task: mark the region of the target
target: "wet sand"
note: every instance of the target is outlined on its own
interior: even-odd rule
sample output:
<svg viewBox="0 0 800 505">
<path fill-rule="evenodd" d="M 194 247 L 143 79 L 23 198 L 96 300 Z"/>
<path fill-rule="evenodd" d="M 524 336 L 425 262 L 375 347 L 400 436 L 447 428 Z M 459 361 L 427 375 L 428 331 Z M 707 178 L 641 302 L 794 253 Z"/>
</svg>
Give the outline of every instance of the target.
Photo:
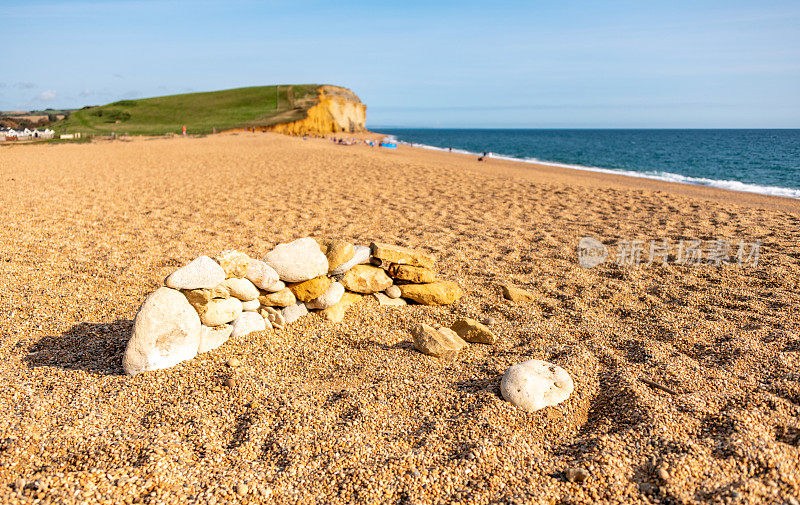
<svg viewBox="0 0 800 505">
<path fill-rule="evenodd" d="M 641 179 L 471 157 L 404 147 L 392 151 L 255 132 L 202 137 L 65 144 L 0 146 L 2 228 L 0 262 L 0 496 L 3 503 L 403 503 L 796 503 L 800 490 L 800 201 Z M 345 238 L 359 245 L 379 240 L 422 249 L 438 257 L 441 277 L 459 282 L 466 296 L 451 307 L 380 307 L 367 296 L 336 325 L 311 314 L 285 330 L 255 333 L 168 370 L 129 377 L 122 375 L 121 360 L 137 307 L 172 271 L 197 256 L 234 248 L 260 258 L 277 243 L 308 235 Z M 520 411 L 501 398 L 498 385 L 507 366 L 535 357 L 563 366 L 575 380 L 575 393 L 563 404 L 533 413 Z M 445 326 L 464 316 L 495 319 L 496 346 L 472 344 L 455 362 L 441 361 L 414 351 L 409 329 L 420 322 Z M 666 263 L 646 265 L 650 240 L 676 245 L 690 239 L 730 241 L 761 244 L 758 264 L 679 265 L 673 250 Z M 643 241 L 642 265 L 616 265 L 612 258 L 589 270 L 578 265 L 577 246 L 581 237 L 595 237 L 614 254 L 622 241 Z M 508 282 L 533 292 L 535 303 L 503 301 L 499 285 Z M 587 482 L 569 482 L 564 474 L 569 467 L 589 470 Z M 236 369 L 225 366 L 232 356 L 244 363 Z"/>
</svg>

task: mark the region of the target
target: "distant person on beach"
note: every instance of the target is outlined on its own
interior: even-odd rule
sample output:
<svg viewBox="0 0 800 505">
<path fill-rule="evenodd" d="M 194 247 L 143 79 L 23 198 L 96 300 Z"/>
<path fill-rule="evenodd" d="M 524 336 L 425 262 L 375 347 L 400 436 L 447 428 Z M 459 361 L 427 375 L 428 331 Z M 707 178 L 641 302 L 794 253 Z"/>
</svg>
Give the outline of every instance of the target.
<svg viewBox="0 0 800 505">
<path fill-rule="evenodd" d="M 186 125 L 183 125 L 182 132 L 182 133 L 185 137 L 187 134 L 187 130 Z"/>
<path fill-rule="evenodd" d="M 479 156 L 481 157 L 478 157 L 477 161 L 480 162 L 484 161 L 484 156 Z"/>
<path fill-rule="evenodd" d="M 452 147 L 450 147 L 448 148 L 449 152 L 452 152 Z"/>
</svg>

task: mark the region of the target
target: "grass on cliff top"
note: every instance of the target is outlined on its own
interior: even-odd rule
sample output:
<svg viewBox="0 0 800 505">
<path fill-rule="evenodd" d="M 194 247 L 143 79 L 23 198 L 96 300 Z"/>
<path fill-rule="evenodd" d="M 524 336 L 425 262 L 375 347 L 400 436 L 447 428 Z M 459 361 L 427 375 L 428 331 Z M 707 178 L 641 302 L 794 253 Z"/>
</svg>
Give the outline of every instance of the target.
<svg viewBox="0 0 800 505">
<path fill-rule="evenodd" d="M 306 118 L 308 109 L 316 103 L 318 85 L 300 85 L 260 86 L 209 92 L 192 93 L 134 100 L 124 100 L 101 106 L 81 109 L 74 112 L 67 119 L 54 123 L 51 127 L 58 133 L 71 133 L 80 132 L 85 134 L 104 135 L 112 133 L 139 135 L 159 135 L 167 133 L 181 133 L 184 124 L 189 134 L 211 133 L 213 129 L 222 130 L 258 126 L 267 126 Z"/>
</svg>

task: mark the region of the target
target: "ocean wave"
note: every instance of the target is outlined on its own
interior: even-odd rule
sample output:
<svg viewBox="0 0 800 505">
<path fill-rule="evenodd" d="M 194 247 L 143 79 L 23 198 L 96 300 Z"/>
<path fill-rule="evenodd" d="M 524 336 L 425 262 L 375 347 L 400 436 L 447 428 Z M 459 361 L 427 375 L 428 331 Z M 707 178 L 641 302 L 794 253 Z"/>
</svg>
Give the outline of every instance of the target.
<svg viewBox="0 0 800 505">
<path fill-rule="evenodd" d="M 658 180 L 677 183 L 706 186 L 735 191 L 762 194 L 767 195 L 800 199 L 800 189 L 760 185 L 733 180 L 715 179 L 687 176 L 670 172 L 640 172 L 622 169 L 615 169 L 571 164 L 541 160 L 536 158 L 521 158 L 493 153 L 489 153 L 487 157 L 498 159 L 571 169 Z M 478 156 L 482 154 L 466 150 L 445 148 L 413 142 L 414 147 L 438 151 Z M 393 135 L 386 135 L 396 143 L 404 145 L 410 145 L 413 143 L 399 140 Z"/>
</svg>

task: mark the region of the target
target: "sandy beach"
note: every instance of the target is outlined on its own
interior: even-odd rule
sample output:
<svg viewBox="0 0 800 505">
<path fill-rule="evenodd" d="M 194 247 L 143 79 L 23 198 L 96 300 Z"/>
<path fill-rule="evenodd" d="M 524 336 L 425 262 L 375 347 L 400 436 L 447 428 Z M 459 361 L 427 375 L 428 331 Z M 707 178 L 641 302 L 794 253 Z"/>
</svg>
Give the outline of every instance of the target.
<svg viewBox="0 0 800 505">
<path fill-rule="evenodd" d="M 92 143 L 0 146 L 0 244 L 0 503 L 520 503 L 751 503 L 800 504 L 800 200 L 497 160 L 478 163 L 474 157 L 402 146 L 389 150 L 262 133 L 237 133 L 195 138 L 140 138 Z M 170 369 L 128 377 L 120 365 L 137 308 L 168 274 L 198 256 L 234 248 L 258 259 L 279 243 L 307 236 L 340 238 L 362 245 L 380 241 L 421 249 L 437 257 L 442 278 L 458 282 L 466 295 L 451 307 L 382 307 L 366 296 L 336 325 L 313 314 L 280 331 L 257 332 Z M 575 381 L 575 391 L 565 403 L 528 414 L 501 398 L 500 379 L 509 366 L 536 357 L 564 367 Z M 410 329 L 419 322 L 447 326 L 460 317 L 493 318 L 496 345 L 472 345 L 454 361 L 441 361 L 413 350 Z M 681 265 L 676 253 L 681 240 L 731 244 L 726 263 Z M 582 268 L 577 253 L 581 237 L 592 237 L 607 247 L 610 259 L 592 268 Z M 499 285 L 510 283 L 534 293 L 534 303 L 515 303 L 502 298 Z M 617 264 L 622 243 L 644 243 L 640 264 Z M 757 263 L 734 261 L 740 244 L 761 244 Z M 648 264 L 651 241 L 671 246 L 668 256 Z M 585 483 L 570 482 L 565 474 L 576 467 L 589 472 Z M 234 356 L 243 364 L 233 369 L 225 363 Z"/>
</svg>

